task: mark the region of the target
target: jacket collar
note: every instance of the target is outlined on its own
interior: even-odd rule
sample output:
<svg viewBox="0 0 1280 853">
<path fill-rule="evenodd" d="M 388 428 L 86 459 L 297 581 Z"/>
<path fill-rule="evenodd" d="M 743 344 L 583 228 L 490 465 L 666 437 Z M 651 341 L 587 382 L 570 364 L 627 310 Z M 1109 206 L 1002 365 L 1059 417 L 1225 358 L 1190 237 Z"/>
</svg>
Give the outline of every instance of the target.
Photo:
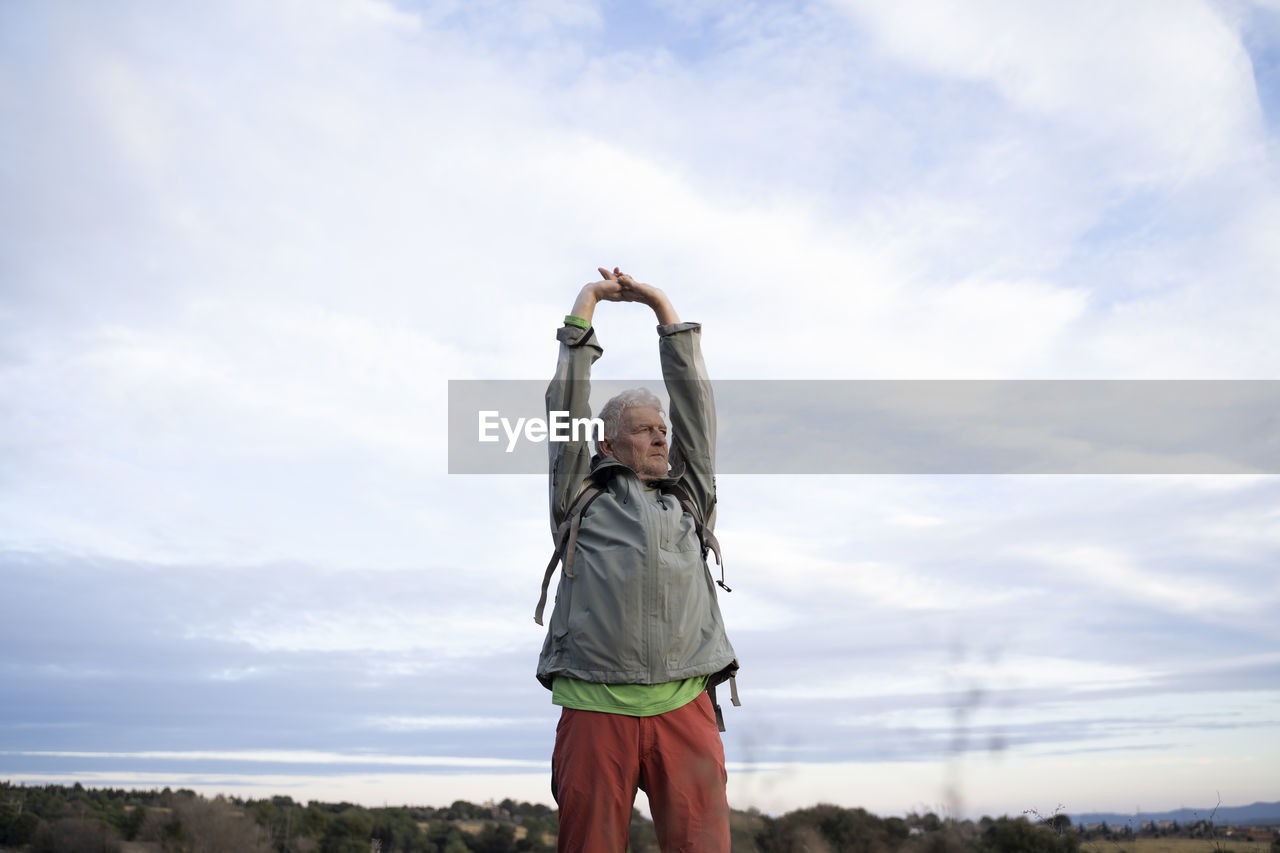
<svg viewBox="0 0 1280 853">
<path fill-rule="evenodd" d="M 597 453 L 593 456 L 589 476 L 600 485 L 605 485 L 610 479 L 625 472 L 637 476 L 633 469 L 613 457 Z M 675 469 L 670 470 L 666 477 L 648 481 L 648 485 L 658 488 L 676 485 L 684 473 L 684 465 L 680 461 Z"/>
</svg>

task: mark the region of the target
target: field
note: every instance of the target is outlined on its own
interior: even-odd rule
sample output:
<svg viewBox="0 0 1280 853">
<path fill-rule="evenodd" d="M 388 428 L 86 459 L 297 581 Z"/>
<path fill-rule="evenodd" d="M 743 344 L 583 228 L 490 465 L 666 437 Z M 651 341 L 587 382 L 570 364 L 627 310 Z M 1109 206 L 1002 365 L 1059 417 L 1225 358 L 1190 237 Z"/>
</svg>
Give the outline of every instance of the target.
<svg viewBox="0 0 1280 853">
<path fill-rule="evenodd" d="M 1080 848 L 1083 853 L 1228 853 L 1269 853 L 1270 842 L 1251 842 L 1240 839 L 1226 839 L 1218 840 L 1167 838 L 1140 838 L 1134 840 L 1121 842 L 1099 840 L 1082 842 Z"/>
</svg>

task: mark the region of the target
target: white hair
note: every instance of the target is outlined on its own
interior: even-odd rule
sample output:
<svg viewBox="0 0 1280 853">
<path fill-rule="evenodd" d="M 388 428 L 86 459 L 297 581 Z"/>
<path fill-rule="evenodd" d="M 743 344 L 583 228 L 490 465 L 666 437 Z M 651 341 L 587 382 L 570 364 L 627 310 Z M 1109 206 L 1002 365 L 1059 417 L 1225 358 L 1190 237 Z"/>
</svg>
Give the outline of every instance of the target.
<svg viewBox="0 0 1280 853">
<path fill-rule="evenodd" d="M 603 432 L 605 437 L 612 441 L 617 440 L 623 414 L 626 409 L 638 407 L 655 407 L 662 415 L 663 409 L 660 399 L 647 389 L 642 387 L 623 391 L 609 400 L 601 410 L 598 416 L 603 422 Z"/>
</svg>

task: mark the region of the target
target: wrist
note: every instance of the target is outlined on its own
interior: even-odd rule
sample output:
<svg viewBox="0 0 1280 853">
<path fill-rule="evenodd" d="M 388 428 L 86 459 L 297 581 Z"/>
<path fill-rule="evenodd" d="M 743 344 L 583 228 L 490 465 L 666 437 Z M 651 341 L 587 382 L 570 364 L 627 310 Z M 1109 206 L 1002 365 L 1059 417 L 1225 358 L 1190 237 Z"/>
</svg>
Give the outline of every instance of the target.
<svg viewBox="0 0 1280 853">
<path fill-rule="evenodd" d="M 569 314 L 583 319 L 590 323 L 593 317 L 594 308 L 598 300 L 594 284 L 587 284 L 580 291 Z"/>
<path fill-rule="evenodd" d="M 659 323 L 665 325 L 679 323 L 679 319 L 674 308 L 663 291 L 657 288 L 653 288 L 653 292 L 646 303 L 654 312 Z"/>
</svg>

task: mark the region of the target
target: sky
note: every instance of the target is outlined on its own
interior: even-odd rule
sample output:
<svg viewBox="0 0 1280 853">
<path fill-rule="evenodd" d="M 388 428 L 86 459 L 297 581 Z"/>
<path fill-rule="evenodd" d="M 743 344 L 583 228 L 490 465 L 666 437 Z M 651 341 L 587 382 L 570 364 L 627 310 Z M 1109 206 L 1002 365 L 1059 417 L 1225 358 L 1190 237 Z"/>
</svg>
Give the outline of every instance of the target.
<svg viewBox="0 0 1280 853">
<path fill-rule="evenodd" d="M 550 803 L 549 760 L 558 710 L 533 675 L 544 633 L 530 619 L 550 544 L 542 476 L 448 474 L 448 380 L 547 380 L 556 356 L 555 328 L 597 266 L 616 266 L 664 289 L 683 319 L 698 321 L 713 380 L 1272 380 L 1280 373 L 1280 179 L 1280 5 L 1272 0 L 764 2 L 681 0 L 73 2 L 0 3 L 0 779 L 390 804 L 514 799 Z M 732 591 L 720 600 L 739 659 L 742 708 L 726 708 L 730 805 L 774 813 L 826 801 L 881 813 L 1000 814 L 1151 810 L 1280 799 L 1280 483 L 1275 475 L 721 475 L 717 529 Z M 654 317 L 642 306 L 607 304 L 597 310 L 601 378 L 655 377 Z M 811 424 L 824 440 L 852 442 L 843 422 Z"/>
</svg>

